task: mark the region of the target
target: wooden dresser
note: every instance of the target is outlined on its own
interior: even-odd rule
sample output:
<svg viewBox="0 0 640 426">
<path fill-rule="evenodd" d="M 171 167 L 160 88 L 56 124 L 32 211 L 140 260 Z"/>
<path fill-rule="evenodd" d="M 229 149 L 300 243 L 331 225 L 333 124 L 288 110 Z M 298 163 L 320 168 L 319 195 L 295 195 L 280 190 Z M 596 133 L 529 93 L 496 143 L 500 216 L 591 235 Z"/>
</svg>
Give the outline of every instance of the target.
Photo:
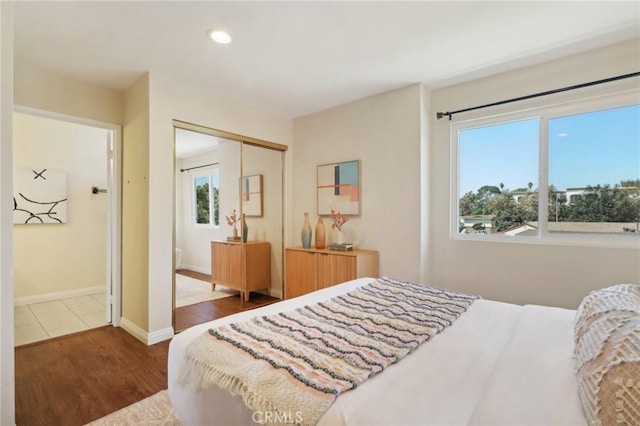
<svg viewBox="0 0 640 426">
<path fill-rule="evenodd" d="M 218 284 L 240 291 L 244 301 L 248 301 L 250 292 L 270 288 L 271 275 L 270 243 L 249 241 L 243 244 L 239 242 L 217 241 L 211 241 L 211 270 L 212 290 Z"/>
<path fill-rule="evenodd" d="M 343 251 L 333 251 L 325 249 L 320 249 L 295 247 L 286 249 L 285 284 L 285 298 L 288 299 L 350 280 L 363 277 L 378 277 L 379 263 L 377 251 L 365 250 Z"/>
</svg>

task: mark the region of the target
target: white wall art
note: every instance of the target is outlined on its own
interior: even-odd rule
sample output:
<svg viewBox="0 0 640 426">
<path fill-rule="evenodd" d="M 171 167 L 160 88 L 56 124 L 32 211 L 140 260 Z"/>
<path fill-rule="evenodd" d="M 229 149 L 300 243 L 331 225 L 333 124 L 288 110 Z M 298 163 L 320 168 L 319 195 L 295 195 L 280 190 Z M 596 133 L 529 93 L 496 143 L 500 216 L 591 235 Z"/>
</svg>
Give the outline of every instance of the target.
<svg viewBox="0 0 640 426">
<path fill-rule="evenodd" d="M 13 224 L 59 224 L 67 222 L 67 173 L 63 171 L 40 168 L 35 169 L 22 167 L 14 167 L 14 207 Z"/>
</svg>

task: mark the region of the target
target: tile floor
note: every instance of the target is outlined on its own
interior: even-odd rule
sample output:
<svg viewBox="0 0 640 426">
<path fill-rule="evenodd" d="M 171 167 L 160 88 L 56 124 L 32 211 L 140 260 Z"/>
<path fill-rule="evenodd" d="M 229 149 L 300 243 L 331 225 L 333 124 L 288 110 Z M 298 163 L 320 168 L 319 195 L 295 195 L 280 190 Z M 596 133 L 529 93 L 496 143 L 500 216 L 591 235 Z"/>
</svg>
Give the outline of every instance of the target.
<svg viewBox="0 0 640 426">
<path fill-rule="evenodd" d="M 106 325 L 105 296 L 103 292 L 91 295 L 67 298 L 59 300 L 19 306 L 15 306 L 14 317 L 15 335 L 15 346 L 18 346 L 63 335 L 77 332 Z"/>
</svg>

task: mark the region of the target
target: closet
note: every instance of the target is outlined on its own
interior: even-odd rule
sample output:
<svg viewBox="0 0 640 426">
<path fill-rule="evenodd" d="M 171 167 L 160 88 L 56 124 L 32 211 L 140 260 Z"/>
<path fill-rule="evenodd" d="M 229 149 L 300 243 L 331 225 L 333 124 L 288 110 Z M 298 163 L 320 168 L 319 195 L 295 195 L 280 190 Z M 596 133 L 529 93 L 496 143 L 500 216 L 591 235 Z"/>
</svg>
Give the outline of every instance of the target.
<svg viewBox="0 0 640 426">
<path fill-rule="evenodd" d="M 224 291 L 239 292 L 232 297 L 240 297 L 244 303 L 256 292 L 265 292 L 277 298 L 283 297 L 284 219 L 284 157 L 287 146 L 175 120 L 174 127 L 176 133 L 174 241 L 174 277 L 176 269 L 193 271 L 210 276 L 210 287 L 216 290 L 222 285 Z M 211 142 L 202 144 L 201 153 L 185 156 L 181 142 L 185 131 L 208 136 Z M 174 279 L 174 330 L 176 325 L 176 284 Z M 202 323 L 214 318 L 203 318 Z"/>
</svg>

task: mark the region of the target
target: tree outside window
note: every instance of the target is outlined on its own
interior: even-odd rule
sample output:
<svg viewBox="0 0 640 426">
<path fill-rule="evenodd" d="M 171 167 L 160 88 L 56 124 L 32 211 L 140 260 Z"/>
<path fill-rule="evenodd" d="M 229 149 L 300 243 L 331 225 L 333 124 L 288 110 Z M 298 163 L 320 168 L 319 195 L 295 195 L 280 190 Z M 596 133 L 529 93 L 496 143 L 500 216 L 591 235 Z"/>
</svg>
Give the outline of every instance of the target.
<svg viewBox="0 0 640 426">
<path fill-rule="evenodd" d="M 584 113 L 547 118 L 543 113 L 536 117 L 475 127 L 461 125 L 457 133 L 458 175 L 458 234 L 495 234 L 507 236 L 539 236 L 540 222 L 544 222 L 548 233 L 634 233 L 640 236 L 640 108 L 640 104 L 597 110 Z M 544 204 L 540 202 L 540 185 L 546 187 Z M 546 162 L 539 162 L 539 152 L 547 152 Z M 547 127 L 547 134 L 541 134 L 539 129 Z M 479 233 L 479 220 L 483 225 Z"/>
<path fill-rule="evenodd" d="M 194 177 L 194 199 L 195 223 L 198 224 L 212 225 L 219 226 L 219 198 L 218 177 L 217 170 L 206 175 Z"/>
</svg>

